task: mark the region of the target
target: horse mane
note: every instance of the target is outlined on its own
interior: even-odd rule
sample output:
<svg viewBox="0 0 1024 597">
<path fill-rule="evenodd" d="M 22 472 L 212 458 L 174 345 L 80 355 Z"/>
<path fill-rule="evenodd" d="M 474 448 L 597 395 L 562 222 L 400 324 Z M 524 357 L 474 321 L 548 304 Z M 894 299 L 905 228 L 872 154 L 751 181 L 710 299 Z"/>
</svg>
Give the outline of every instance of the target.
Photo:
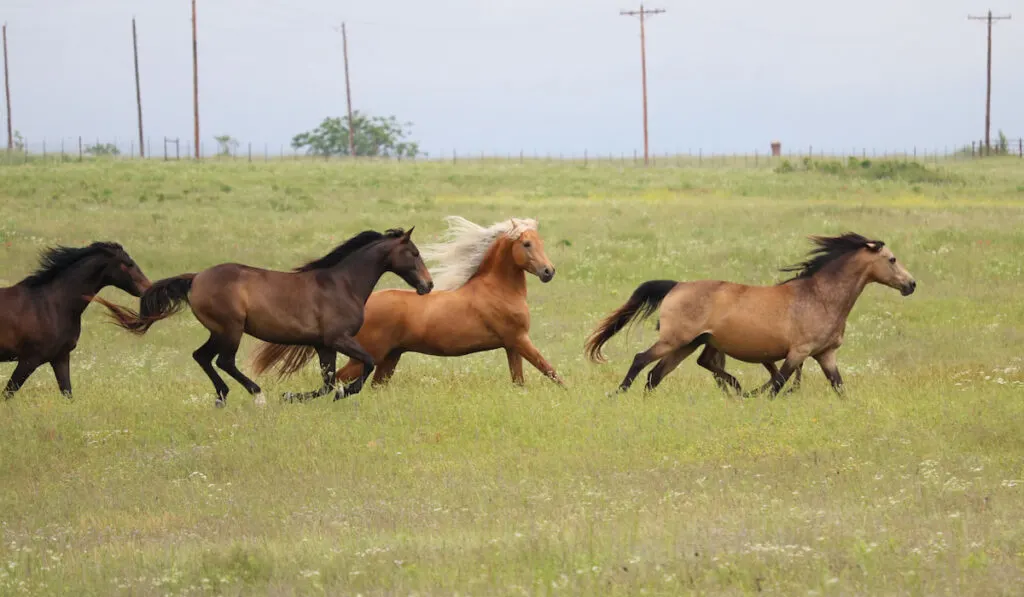
<svg viewBox="0 0 1024 597">
<path fill-rule="evenodd" d="M 394 228 L 382 233 L 372 230 L 363 231 L 342 243 L 325 256 L 294 269 L 295 272 L 305 272 L 333 267 L 337 265 L 356 252 L 374 243 L 390 238 L 399 238 L 405 233 L 401 228 Z"/>
<path fill-rule="evenodd" d="M 51 282 L 64 272 L 70 269 L 83 260 L 98 254 L 116 255 L 118 253 L 124 253 L 124 249 L 120 244 L 113 242 L 97 241 L 85 247 L 72 247 L 58 246 L 46 249 L 42 254 L 37 269 L 18 284 L 30 287 L 37 287 Z"/>
<path fill-rule="evenodd" d="M 808 237 L 817 246 L 808 254 L 809 258 L 797 264 L 779 269 L 783 272 L 796 272 L 796 275 L 780 283 L 784 284 L 790 281 L 809 278 L 819 272 L 828 265 L 865 247 L 869 247 L 875 250 L 881 249 L 885 243 L 879 240 L 871 240 L 859 234 L 852 232 L 848 232 L 841 235 L 832 237 L 814 236 Z"/>
<path fill-rule="evenodd" d="M 459 216 L 447 216 L 448 229 L 441 242 L 422 246 L 420 250 L 424 260 L 436 262 L 436 266 L 431 268 L 435 290 L 453 290 L 465 284 L 477 271 L 490 247 L 502 236 L 514 240 L 519 238 L 525 230 L 537 230 L 537 221 L 533 219 L 511 219 L 496 223 L 488 227 L 483 227 Z"/>
</svg>

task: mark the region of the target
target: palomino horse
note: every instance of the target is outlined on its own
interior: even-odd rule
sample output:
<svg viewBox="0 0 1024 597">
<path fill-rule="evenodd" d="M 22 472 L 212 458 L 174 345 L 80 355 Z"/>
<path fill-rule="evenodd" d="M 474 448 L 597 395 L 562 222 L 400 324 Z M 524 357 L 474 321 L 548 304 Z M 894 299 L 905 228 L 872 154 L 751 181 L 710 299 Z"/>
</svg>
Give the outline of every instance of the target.
<svg viewBox="0 0 1024 597">
<path fill-rule="evenodd" d="M 121 245 L 110 242 L 96 242 L 84 248 L 55 247 L 44 252 L 39 268 L 31 275 L 12 287 L 0 288 L 0 361 L 18 361 L 17 365 L 3 392 L 4 398 L 10 399 L 33 372 L 45 362 L 51 365 L 61 392 L 67 399 L 72 397 L 70 374 L 70 354 L 76 347 L 81 331 L 81 317 L 94 295 L 107 286 L 114 286 L 134 296 L 141 296 L 151 283 Z"/>
<path fill-rule="evenodd" d="M 875 282 L 900 290 L 904 297 L 914 292 L 917 283 L 881 240 L 870 240 L 854 232 L 835 237 L 810 237 L 817 246 L 806 261 L 782 271 L 797 272 L 795 277 L 772 287 L 752 286 L 720 281 L 678 282 L 657 280 L 641 284 L 625 304 L 605 318 L 586 342 L 586 352 L 593 362 L 603 362 L 601 347 L 634 318 L 647 318 L 661 305 L 658 341 L 647 350 L 636 355 L 619 389 L 625 392 L 643 368 L 656 361 L 660 361 L 648 376 L 647 389 L 654 389 L 663 378 L 701 345 L 708 345 L 697 363 L 714 373 L 720 384 L 740 390 L 738 381 L 724 370 L 724 354 L 748 363 L 762 363 L 772 372 L 776 361 L 785 359 L 780 371 L 772 373 L 771 392 L 776 395 L 794 371 L 798 370 L 809 356 L 817 361 L 836 392 L 841 391 L 842 380 L 837 367 L 836 352 L 841 345 L 848 315 L 866 285 Z"/>
<path fill-rule="evenodd" d="M 522 358 L 556 382 L 563 384 L 554 368 L 546 361 L 529 337 L 530 316 L 527 301 L 526 271 L 547 283 L 555 276 L 555 269 L 545 253 L 535 220 L 514 219 L 485 228 L 457 216 L 446 217 L 449 227 L 445 242 L 422 247 L 426 259 L 440 264 L 434 268 L 439 289 L 428 296 L 418 296 L 403 290 L 382 290 L 374 293 L 366 303 L 365 321 L 356 338 L 378 364 L 374 378 L 374 384 L 385 382 L 392 374 L 404 351 L 440 356 L 457 356 L 501 348 L 505 349 L 513 383 L 523 384 Z M 313 356 L 309 348 L 264 343 L 256 349 L 254 370 L 262 372 L 276 365 L 282 377 L 296 372 Z M 351 360 L 336 376 L 342 381 L 358 378 L 363 366 L 355 360 Z"/>
<path fill-rule="evenodd" d="M 420 294 L 428 294 L 433 286 L 431 276 L 411 239 L 412 228 L 407 233 L 395 228 L 386 232 L 364 231 L 340 245 L 326 256 L 289 272 L 271 271 L 234 263 L 221 264 L 197 273 L 189 273 L 158 281 L 141 297 L 139 314 L 117 306 L 110 311 L 118 325 L 136 334 L 144 334 L 152 324 L 179 311 L 183 302 L 188 302 L 195 316 L 210 332 L 210 339 L 192 354 L 215 387 L 218 407 L 225 405 L 229 388 L 213 368 L 213 361 L 257 398 L 257 403 L 263 403 L 260 387 L 236 368 L 235 358 L 243 333 L 265 341 L 312 346 L 320 358 L 324 384 L 321 389 L 297 396 L 301 398 L 322 396 L 333 389 L 336 351 L 362 362 L 367 374 L 336 393 L 336 399 L 359 392 L 375 361 L 353 338 L 362 324 L 365 301 L 382 275 L 389 271 L 396 273 Z"/>
</svg>

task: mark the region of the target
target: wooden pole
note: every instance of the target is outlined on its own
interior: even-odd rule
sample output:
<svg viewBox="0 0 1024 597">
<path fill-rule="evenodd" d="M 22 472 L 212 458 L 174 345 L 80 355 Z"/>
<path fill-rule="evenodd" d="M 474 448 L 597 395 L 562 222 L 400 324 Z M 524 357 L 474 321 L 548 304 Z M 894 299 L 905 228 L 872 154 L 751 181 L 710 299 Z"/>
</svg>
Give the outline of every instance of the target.
<svg viewBox="0 0 1024 597">
<path fill-rule="evenodd" d="M 134 55 L 134 70 L 136 91 L 137 109 L 139 148 L 140 157 L 145 157 L 145 151 L 143 127 L 143 116 L 141 98 L 140 76 L 137 43 L 137 38 L 136 21 L 133 16 L 132 21 L 133 55 Z"/>
</svg>

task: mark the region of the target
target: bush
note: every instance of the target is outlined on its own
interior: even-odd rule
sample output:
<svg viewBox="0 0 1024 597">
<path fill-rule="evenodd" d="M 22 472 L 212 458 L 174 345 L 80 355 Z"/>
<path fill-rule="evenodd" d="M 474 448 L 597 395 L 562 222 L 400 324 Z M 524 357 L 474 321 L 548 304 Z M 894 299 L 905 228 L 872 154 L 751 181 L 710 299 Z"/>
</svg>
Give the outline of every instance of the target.
<svg viewBox="0 0 1024 597">
<path fill-rule="evenodd" d="M 887 160 L 874 162 L 870 160 L 850 157 L 844 162 L 840 160 L 815 160 L 806 156 L 801 162 L 802 168 L 794 167 L 790 160 L 785 160 L 774 171 L 779 174 L 785 174 L 797 172 L 812 172 L 832 176 L 848 178 L 860 178 L 870 180 L 890 180 L 916 184 L 925 183 L 934 184 L 961 183 L 958 176 L 943 170 L 930 168 L 916 161 L 907 161 Z"/>
</svg>

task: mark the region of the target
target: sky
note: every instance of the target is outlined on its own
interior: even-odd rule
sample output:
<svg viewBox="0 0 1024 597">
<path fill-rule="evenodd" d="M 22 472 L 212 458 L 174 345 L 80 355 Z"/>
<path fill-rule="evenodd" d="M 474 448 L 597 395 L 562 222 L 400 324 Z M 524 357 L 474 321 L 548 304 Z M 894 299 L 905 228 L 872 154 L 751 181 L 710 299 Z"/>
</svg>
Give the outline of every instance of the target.
<svg viewBox="0 0 1024 597">
<path fill-rule="evenodd" d="M 412 137 L 430 155 L 471 154 L 628 154 L 643 149 L 639 22 L 618 12 L 639 7 L 624 0 L 519 0 L 503 4 L 474 0 L 198 0 L 200 122 L 204 151 L 212 151 L 215 135 L 228 134 L 257 151 L 286 148 L 295 134 L 314 128 L 325 116 L 342 116 L 346 110 L 340 22 L 346 21 L 354 109 L 412 122 Z M 829 151 L 952 147 L 984 136 L 986 31 L 984 23 L 967 20 L 967 15 L 1020 13 L 994 26 L 993 53 L 992 135 L 1024 136 L 1024 1 L 909 0 L 838 2 L 815 0 L 651 0 L 647 7 L 667 10 L 647 20 L 647 56 L 650 147 L 654 153 L 768 151 L 771 140 L 781 140 L 784 150 L 812 147 Z M 192 138 L 191 12 L 189 0 L 3 0 L 0 19 L 7 23 L 13 124 L 35 149 L 45 139 L 51 149 L 80 136 L 126 146 L 137 137 L 130 18 L 137 18 L 145 133 L 157 146 L 164 137 Z"/>
</svg>

